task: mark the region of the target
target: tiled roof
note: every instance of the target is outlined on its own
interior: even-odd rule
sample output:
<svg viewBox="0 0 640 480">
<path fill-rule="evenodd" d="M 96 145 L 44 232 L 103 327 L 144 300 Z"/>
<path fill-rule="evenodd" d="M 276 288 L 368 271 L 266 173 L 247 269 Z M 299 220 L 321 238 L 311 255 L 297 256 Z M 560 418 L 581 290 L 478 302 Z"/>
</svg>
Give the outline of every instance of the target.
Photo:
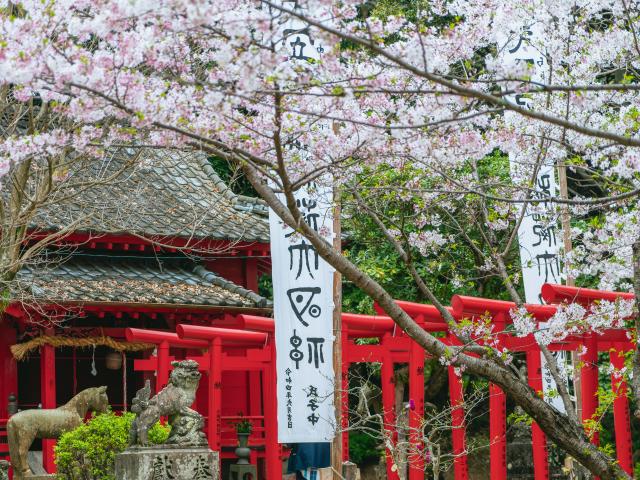
<svg viewBox="0 0 640 480">
<path fill-rule="evenodd" d="M 74 230 L 107 233 L 129 233 L 153 238 L 158 241 L 172 237 L 269 243 L 269 232 L 266 206 L 263 201 L 234 194 L 216 173 L 203 153 L 156 149 L 145 149 L 133 163 L 136 152 L 131 149 L 121 149 L 98 161 L 83 164 L 82 170 L 68 172 L 69 184 L 75 185 L 64 191 L 65 201 L 52 201 L 55 207 L 42 210 L 34 223 L 38 228 L 58 230 L 70 225 L 78 225 Z M 85 178 L 94 184 L 97 179 L 110 179 L 83 189 L 81 181 Z M 127 162 L 135 164 L 123 169 Z"/>
<path fill-rule="evenodd" d="M 268 300 L 219 276 L 199 265 L 183 258 L 157 260 L 131 257 L 87 257 L 81 256 L 42 268 L 26 267 L 20 271 L 14 284 L 13 298 L 17 300 L 27 297 L 36 300 L 59 302 L 71 301 L 164 304 L 185 304 L 192 305 L 261 308 L 269 305 Z"/>
</svg>

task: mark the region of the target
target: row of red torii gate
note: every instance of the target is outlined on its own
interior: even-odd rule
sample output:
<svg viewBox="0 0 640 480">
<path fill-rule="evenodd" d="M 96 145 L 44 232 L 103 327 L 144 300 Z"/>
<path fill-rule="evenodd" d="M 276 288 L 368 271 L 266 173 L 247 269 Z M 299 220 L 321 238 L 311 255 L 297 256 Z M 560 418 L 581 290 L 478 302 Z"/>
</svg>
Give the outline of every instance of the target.
<svg viewBox="0 0 640 480">
<path fill-rule="evenodd" d="M 216 327 L 178 324 L 175 332 L 127 328 L 127 340 L 148 342 L 157 345 L 156 354 L 150 358 L 135 361 L 135 370 L 156 372 L 158 389 L 167 383 L 173 351 L 187 348 L 185 357 L 197 360 L 202 371 L 207 373 L 207 436 L 212 449 L 219 450 L 229 432 L 223 428 L 221 414 L 222 371 L 254 371 L 260 375 L 262 415 L 248 417 L 255 427 L 249 444 L 255 446 L 252 461 L 263 458 L 267 480 L 282 479 L 282 449 L 277 440 L 276 374 L 273 319 L 248 315 L 228 315 Z M 348 391 L 348 369 L 351 364 L 361 362 L 376 362 L 381 364 L 381 381 L 384 424 L 390 428 L 395 424 L 394 364 L 408 364 L 409 396 L 415 405 L 409 412 L 409 442 L 417 444 L 421 441 L 419 431 L 424 410 L 424 366 L 426 355 L 422 348 L 399 329 L 389 317 L 343 313 L 342 318 L 342 391 Z M 609 352 L 611 364 L 618 370 L 624 366 L 624 353 L 634 348 L 625 330 L 619 329 L 566 338 L 563 342 L 550 345 L 550 350 L 579 351 L 586 345 L 586 352 L 581 356 L 580 381 L 583 420 L 592 419 L 598 407 L 598 352 Z M 633 299 L 633 294 L 593 290 L 547 284 L 542 287 L 542 296 L 549 305 L 526 305 L 527 309 L 538 322 L 545 322 L 556 312 L 558 303 L 576 302 L 586 306 L 600 300 Z M 506 442 L 506 396 L 497 386 L 489 385 L 490 416 L 490 472 L 492 480 L 507 479 Z M 448 370 L 455 480 L 468 479 L 464 400 L 462 380 L 450 365 Z M 627 385 L 612 376 L 612 387 L 617 394 L 613 405 L 616 453 L 619 463 L 629 474 L 633 474 L 631 429 Z M 496 332 L 503 332 L 510 319 L 510 312 L 516 305 L 510 302 L 454 295 L 449 309 L 455 319 L 490 314 Z M 529 384 L 537 393 L 543 390 L 540 350 L 532 335 L 520 338 L 503 333 L 501 340 L 512 352 L 525 352 Z M 399 305 L 423 328 L 430 332 L 441 332 L 443 343 L 456 344 L 457 340 L 436 308 L 430 305 L 398 301 Z M 544 433 L 534 424 L 531 430 L 535 479 L 540 480 L 550 477 L 547 444 Z M 342 395 L 342 443 L 344 461 L 349 459 L 348 414 L 348 395 Z M 409 464 L 409 480 L 424 479 L 425 458 L 415 453 Z M 397 470 L 393 468 L 391 454 L 387 451 L 387 475 L 390 480 L 398 478 Z M 355 339 L 378 337 L 378 344 L 361 344 Z M 595 434 L 592 442 L 599 442 Z"/>
</svg>

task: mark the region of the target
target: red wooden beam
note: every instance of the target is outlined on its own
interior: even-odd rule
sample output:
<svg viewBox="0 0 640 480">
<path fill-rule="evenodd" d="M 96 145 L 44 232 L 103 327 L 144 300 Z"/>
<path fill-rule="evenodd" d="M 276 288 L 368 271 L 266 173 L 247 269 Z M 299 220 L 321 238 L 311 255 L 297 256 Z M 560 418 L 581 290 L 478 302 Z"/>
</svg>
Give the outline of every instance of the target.
<svg viewBox="0 0 640 480">
<path fill-rule="evenodd" d="M 506 452 L 506 396 L 502 390 L 496 385 L 491 382 L 489 386 L 490 402 L 490 470 L 492 480 L 507 480 Z"/>
<path fill-rule="evenodd" d="M 169 372 L 171 366 L 170 362 L 169 353 L 169 345 L 168 341 L 161 341 L 157 348 L 157 356 L 158 360 L 157 363 L 158 367 L 156 381 L 156 392 L 159 392 L 168 384 Z"/>
<path fill-rule="evenodd" d="M 273 341 L 268 349 L 270 356 L 270 362 L 265 366 L 264 373 L 264 407 L 266 463 L 266 478 L 271 479 L 271 478 L 282 479 L 282 460 L 280 454 L 280 446 L 278 442 L 277 408 L 276 367 L 276 354 L 275 345 Z"/>
<path fill-rule="evenodd" d="M 181 338 L 175 333 L 165 331 L 131 328 L 125 328 L 125 336 L 128 342 L 141 342 L 159 344 L 162 342 L 168 342 L 169 345 L 182 348 L 192 348 L 209 349 L 209 342 L 202 340 L 187 339 Z"/>
<path fill-rule="evenodd" d="M 228 322 L 230 326 L 235 322 L 237 328 L 271 333 L 275 331 L 275 320 L 272 318 L 260 316 L 244 314 L 232 315 L 227 314 L 224 318 L 225 322 Z"/>
<path fill-rule="evenodd" d="M 507 301 L 457 295 L 451 297 L 451 304 L 454 313 L 457 318 L 461 318 L 467 315 L 480 315 L 489 314 L 492 316 L 496 316 L 500 314 L 507 314 L 512 309 L 516 307 L 515 303 Z M 527 311 L 533 315 L 536 320 L 546 320 L 552 316 L 556 311 L 556 307 L 547 305 L 524 304 Z"/>
<path fill-rule="evenodd" d="M 490 424 L 490 471 L 492 480 L 507 480 L 506 450 L 506 396 L 500 387 L 492 383 L 489 384 Z M 499 314 L 494 319 L 496 331 L 503 332 L 505 327 L 506 314 Z M 504 335 L 500 334 L 498 339 L 503 339 Z"/>
<path fill-rule="evenodd" d="M 392 333 L 396 327 L 395 323 L 389 316 L 382 316 L 347 313 L 343 313 L 342 318 L 344 329 L 349 336 L 356 338 L 381 336 L 387 333 Z M 236 315 L 226 314 L 223 320 L 216 322 L 215 326 L 269 332 L 273 332 L 275 328 L 274 319 L 267 317 L 245 314 L 238 314 Z M 446 331 L 448 327 L 446 323 L 440 322 L 424 322 L 420 324 L 425 330 L 434 332 L 441 331 Z"/>
<path fill-rule="evenodd" d="M 147 247 L 158 249 L 164 248 L 215 252 L 216 256 L 229 256 L 241 254 L 245 256 L 260 257 L 269 257 L 270 247 L 268 243 L 206 239 L 201 239 L 181 237 L 157 237 L 149 236 L 148 239 L 125 234 L 98 234 L 87 232 L 73 232 L 55 241 L 55 244 L 64 246 L 84 244 L 89 245 L 91 249 L 96 247 L 96 241 L 105 246 L 111 245 L 111 249 L 116 245 L 122 248 L 126 245 L 135 246 L 142 252 Z M 28 241 L 36 241 L 50 236 L 52 232 L 31 230 L 28 235 Z M 161 243 L 163 247 L 158 246 L 156 242 Z"/>
<path fill-rule="evenodd" d="M 343 334 L 341 339 L 342 341 L 342 354 L 343 358 L 341 363 L 342 367 L 341 387 L 342 391 L 341 399 L 342 403 L 340 407 L 342 411 L 341 419 L 342 423 L 342 447 L 343 461 L 349 461 L 349 433 L 348 429 L 349 423 L 349 379 L 348 375 L 350 363 L 344 358 L 349 346 L 348 336 Z"/>
<path fill-rule="evenodd" d="M 180 338 L 186 338 L 208 340 L 212 340 L 216 338 L 248 345 L 253 344 L 265 344 L 268 337 L 266 333 L 262 332 L 249 331 L 214 327 L 202 326 L 180 324 L 176 326 L 176 332 Z"/>
<path fill-rule="evenodd" d="M 439 323 L 444 321 L 439 310 L 433 305 L 399 300 L 395 300 L 395 303 L 406 312 L 409 316 L 413 317 L 422 316 L 422 321 L 427 322 L 435 322 Z M 374 308 L 376 312 L 382 315 L 386 314 L 383 308 L 376 303 L 374 303 Z M 446 309 L 453 315 L 454 313 L 452 308 L 447 306 Z"/>
<path fill-rule="evenodd" d="M 542 286 L 541 293 L 544 300 L 549 303 L 575 302 L 583 304 L 587 304 L 599 300 L 615 301 L 617 299 L 634 300 L 634 293 L 608 291 L 566 286 L 547 283 Z"/>
<path fill-rule="evenodd" d="M 210 366 L 208 391 L 209 395 L 208 416 L 208 423 L 207 427 L 208 441 L 211 449 L 215 451 L 220 451 L 220 424 L 222 376 L 222 364 L 221 360 L 222 354 L 222 338 L 219 336 L 211 338 L 211 346 L 209 349 L 209 362 Z"/>
<path fill-rule="evenodd" d="M 342 323 L 349 329 L 365 332 L 378 333 L 392 332 L 395 326 L 395 322 L 388 316 L 383 316 L 367 315 L 351 313 L 342 313 Z"/>
</svg>

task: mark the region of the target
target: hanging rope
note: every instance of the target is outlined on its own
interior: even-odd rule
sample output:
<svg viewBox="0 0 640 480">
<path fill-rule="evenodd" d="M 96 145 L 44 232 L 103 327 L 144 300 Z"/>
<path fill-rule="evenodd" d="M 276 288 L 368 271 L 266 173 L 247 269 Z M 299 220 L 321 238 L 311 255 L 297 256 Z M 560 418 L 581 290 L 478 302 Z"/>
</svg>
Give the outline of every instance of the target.
<svg viewBox="0 0 640 480">
<path fill-rule="evenodd" d="M 145 350 L 155 348 L 154 344 L 139 342 L 133 342 L 119 341 L 105 335 L 94 337 L 77 338 L 71 337 L 43 335 L 22 343 L 13 345 L 10 347 L 13 357 L 19 361 L 25 359 L 30 352 L 39 348 L 45 345 L 49 345 L 56 348 L 63 347 L 69 347 L 84 348 L 100 346 L 106 346 L 112 349 L 120 352 Z"/>
</svg>

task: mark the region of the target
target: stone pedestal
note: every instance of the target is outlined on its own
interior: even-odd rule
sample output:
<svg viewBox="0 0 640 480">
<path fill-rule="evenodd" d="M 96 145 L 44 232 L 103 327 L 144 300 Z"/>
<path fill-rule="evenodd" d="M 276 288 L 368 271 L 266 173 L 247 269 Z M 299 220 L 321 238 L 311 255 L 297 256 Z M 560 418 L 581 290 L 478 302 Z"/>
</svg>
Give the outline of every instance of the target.
<svg viewBox="0 0 640 480">
<path fill-rule="evenodd" d="M 229 476 L 230 480 L 258 480 L 257 469 L 255 465 L 247 464 L 232 464 L 230 467 Z"/>
<path fill-rule="evenodd" d="M 213 451 L 206 447 L 194 447 L 174 446 L 165 444 L 147 447 L 132 447 L 117 455 L 115 461 L 115 479 L 120 480 L 219 480 L 219 453 Z"/>
</svg>

